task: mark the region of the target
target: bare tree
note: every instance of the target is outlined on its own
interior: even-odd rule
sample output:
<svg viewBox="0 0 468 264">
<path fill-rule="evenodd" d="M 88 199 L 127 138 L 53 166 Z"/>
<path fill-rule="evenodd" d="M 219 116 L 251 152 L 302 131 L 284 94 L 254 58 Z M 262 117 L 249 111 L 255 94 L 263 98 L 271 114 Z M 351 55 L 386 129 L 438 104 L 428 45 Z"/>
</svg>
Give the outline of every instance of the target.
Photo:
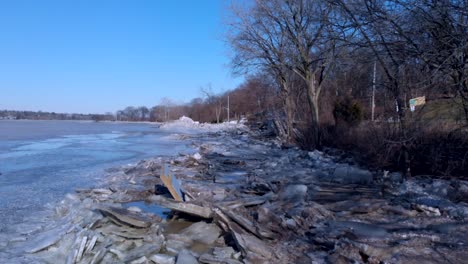
<svg viewBox="0 0 468 264">
<path fill-rule="evenodd" d="M 210 104 L 211 106 L 214 110 L 216 121 L 218 123 L 220 123 L 220 120 L 223 108 L 223 103 L 222 99 L 213 92 L 212 85 L 208 83 L 207 87 L 202 87 L 201 90 L 202 94 L 207 98 L 205 99 L 206 103 Z"/>
<path fill-rule="evenodd" d="M 148 108 L 144 106 L 140 106 L 139 108 L 138 106 L 139 118 L 142 122 L 143 121 L 147 120 L 149 117 L 149 110 Z"/>
<path fill-rule="evenodd" d="M 335 14 L 333 10 L 334 6 L 326 1 L 274 0 L 270 1 L 256 1 L 254 5 L 248 9 L 234 12 L 235 17 L 234 22 L 230 24 L 231 29 L 229 39 L 235 53 L 233 60 L 234 70 L 255 68 L 271 72 L 281 85 L 285 102 L 285 111 L 287 115 L 288 139 L 292 136 L 291 132 L 294 120 L 294 97 L 292 93 L 291 80 L 296 73 L 304 82 L 305 93 L 310 110 L 309 121 L 313 134 L 315 147 L 319 147 L 320 143 L 319 131 L 320 119 L 319 101 L 324 82 L 334 62 L 337 39 L 334 35 L 336 30 L 330 20 Z"/>
<path fill-rule="evenodd" d="M 334 35 L 334 29 L 330 21 L 332 14 L 332 6 L 325 1 L 279 1 L 269 13 L 271 19 L 279 24 L 288 41 L 293 44 L 292 51 L 288 54 L 293 56 L 288 59 L 287 66 L 305 81 L 306 94 L 311 112 L 310 120 L 314 138 L 315 147 L 318 147 L 320 143 L 320 116 L 319 101 L 324 82 L 334 62 L 337 38 Z"/>
<path fill-rule="evenodd" d="M 160 106 L 162 107 L 163 111 L 163 120 L 166 122 L 170 120 L 171 120 L 171 107 L 175 105 L 174 104 L 172 100 L 169 98 L 165 97 L 163 98 L 162 98 L 160 102 Z"/>
<path fill-rule="evenodd" d="M 284 110 L 286 114 L 287 140 L 292 141 L 293 117 L 293 112 L 294 102 L 292 98 L 289 82 L 290 70 L 287 66 L 289 43 L 281 23 L 272 20 L 270 16 L 273 11 L 277 9 L 278 1 L 271 1 L 270 5 L 257 1 L 255 6 L 250 8 L 238 6 L 232 6 L 232 12 L 233 16 L 228 25 L 229 29 L 227 39 L 234 52 L 232 60 L 232 66 L 235 73 L 241 74 L 246 73 L 251 70 L 258 70 L 271 73 L 281 87 L 282 97 L 284 101 Z"/>
</svg>

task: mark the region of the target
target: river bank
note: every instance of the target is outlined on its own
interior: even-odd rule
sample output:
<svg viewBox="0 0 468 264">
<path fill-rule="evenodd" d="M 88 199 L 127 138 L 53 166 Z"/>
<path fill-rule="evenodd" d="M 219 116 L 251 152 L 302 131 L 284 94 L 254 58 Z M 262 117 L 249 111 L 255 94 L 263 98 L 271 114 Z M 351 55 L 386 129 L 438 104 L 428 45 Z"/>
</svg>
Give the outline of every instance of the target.
<svg viewBox="0 0 468 264">
<path fill-rule="evenodd" d="M 132 165 L 109 169 L 105 185 L 97 189 L 82 189 L 68 196 L 57 206 L 48 226 L 40 230 L 24 230 L 25 235 L 11 240 L 4 248 L 11 247 L 22 252 L 15 262 L 36 262 L 55 263 L 58 259 L 71 263 L 347 263 L 353 261 L 364 263 L 463 263 L 468 257 L 468 204 L 468 182 L 414 178 L 403 181 L 399 174 L 371 171 L 344 163 L 340 158 L 319 152 L 308 152 L 293 148 L 283 149 L 277 140 L 265 140 L 258 134 L 245 128 L 233 126 L 229 128 L 193 133 L 172 135 L 190 142 L 195 154 L 147 159 Z M 189 201 L 175 203 L 159 178 L 162 168 L 170 164 L 170 170 L 181 182 Z"/>
</svg>

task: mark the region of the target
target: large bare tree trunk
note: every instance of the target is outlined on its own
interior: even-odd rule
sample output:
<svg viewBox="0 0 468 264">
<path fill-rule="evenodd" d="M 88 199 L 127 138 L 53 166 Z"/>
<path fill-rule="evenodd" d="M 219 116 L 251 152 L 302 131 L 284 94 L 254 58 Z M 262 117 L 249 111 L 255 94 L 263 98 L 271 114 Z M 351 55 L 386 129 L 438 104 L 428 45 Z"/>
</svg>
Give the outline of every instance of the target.
<svg viewBox="0 0 468 264">
<path fill-rule="evenodd" d="M 310 120 L 311 124 L 311 130 L 313 138 L 313 148 L 320 148 L 320 130 L 319 123 L 320 125 L 319 110 L 319 100 L 320 90 L 317 83 L 316 84 L 315 76 L 312 72 L 311 74 L 307 76 L 307 97 L 309 105 L 311 112 Z"/>
<path fill-rule="evenodd" d="M 294 102 L 289 85 L 288 81 L 284 77 L 280 77 L 279 80 L 281 87 L 281 95 L 283 100 L 284 112 L 286 116 L 286 121 L 285 119 L 286 127 L 286 141 L 289 143 L 293 142 L 293 130 L 294 108 Z"/>
</svg>

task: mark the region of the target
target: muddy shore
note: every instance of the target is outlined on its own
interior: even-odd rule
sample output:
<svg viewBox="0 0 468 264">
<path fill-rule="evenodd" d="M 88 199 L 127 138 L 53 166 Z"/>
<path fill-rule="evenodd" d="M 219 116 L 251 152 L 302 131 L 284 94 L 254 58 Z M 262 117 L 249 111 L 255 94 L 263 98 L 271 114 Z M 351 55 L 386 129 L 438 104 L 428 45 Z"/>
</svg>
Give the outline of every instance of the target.
<svg viewBox="0 0 468 264">
<path fill-rule="evenodd" d="M 25 231 L 25 236 L 9 243 L 25 253 L 19 262 L 36 263 L 55 263 L 59 260 L 68 263 L 338 263 L 464 263 L 468 258 L 468 183 L 464 181 L 436 180 L 420 177 L 403 180 L 398 173 L 371 171 L 345 163 L 341 159 L 317 151 L 308 152 L 293 148 L 283 149 L 277 140 L 265 140 L 255 132 L 239 129 L 221 132 L 178 136 L 190 141 L 197 154 L 172 157 L 157 157 L 134 164 L 109 170 L 106 187 L 96 189 L 81 189 L 70 195 L 55 208 L 55 215 L 50 220 L 50 225 L 42 230 Z M 181 181 L 186 202 L 175 202 L 159 178 L 164 165 L 169 165 L 171 173 Z"/>
</svg>

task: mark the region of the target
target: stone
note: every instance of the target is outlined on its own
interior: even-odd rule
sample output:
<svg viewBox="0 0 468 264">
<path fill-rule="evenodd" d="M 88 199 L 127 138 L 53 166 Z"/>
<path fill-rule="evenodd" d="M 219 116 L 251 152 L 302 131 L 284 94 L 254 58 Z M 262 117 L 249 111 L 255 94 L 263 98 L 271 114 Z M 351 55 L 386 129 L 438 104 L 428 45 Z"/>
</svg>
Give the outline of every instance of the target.
<svg viewBox="0 0 468 264">
<path fill-rule="evenodd" d="M 175 237 L 174 235 L 170 235 L 169 237 L 168 235 L 168 239 L 165 244 L 166 244 L 166 251 L 169 253 L 176 254 L 182 250 L 189 247 L 194 242 L 192 241 L 188 241 L 185 239 L 180 239 L 180 237 Z"/>
<path fill-rule="evenodd" d="M 126 257 L 122 260 L 126 263 L 136 260 L 144 256 L 148 256 L 154 253 L 156 253 L 160 251 L 162 247 L 163 241 L 160 241 L 160 243 L 152 244 L 145 244 L 139 247 L 137 247 L 126 253 Z"/>
<path fill-rule="evenodd" d="M 353 166 L 347 165 L 344 165 L 337 167 L 334 172 L 332 181 L 334 182 L 348 184 L 370 184 L 373 180 L 373 176 L 371 172 L 370 171 L 361 169 Z"/>
<path fill-rule="evenodd" d="M 185 250 L 180 251 L 178 255 L 177 254 L 177 259 L 176 264 L 197 264 L 199 263 L 197 260 L 190 251 L 183 249 Z"/>
<path fill-rule="evenodd" d="M 175 257 L 163 254 L 154 254 L 156 255 L 152 255 L 149 259 L 157 264 L 175 264 Z"/>
<path fill-rule="evenodd" d="M 280 200 L 289 202 L 294 203 L 299 203 L 304 202 L 305 199 L 307 195 L 308 186 L 301 184 L 293 184 L 287 186 L 280 192 L 279 197 Z"/>
<path fill-rule="evenodd" d="M 330 221 L 330 231 L 349 231 L 359 237 L 368 238 L 384 238 L 390 236 L 386 229 L 383 228 L 376 225 L 369 224 L 360 222 L 350 221 Z"/>
<path fill-rule="evenodd" d="M 202 157 L 199 153 L 195 153 L 192 157 L 196 160 L 200 160 Z"/>
<path fill-rule="evenodd" d="M 215 224 L 210 224 L 203 222 L 197 222 L 186 228 L 182 230 L 180 234 L 189 238 L 194 241 L 200 242 L 209 245 L 214 243 L 218 238 L 221 234 L 221 229 Z"/>
<path fill-rule="evenodd" d="M 144 256 L 141 257 L 130 262 L 128 263 L 131 264 L 143 264 L 148 262 L 148 259 Z"/>
<path fill-rule="evenodd" d="M 398 183 L 403 181 L 403 175 L 401 173 L 397 172 L 393 172 L 388 175 L 389 179 L 392 183 Z"/>
<path fill-rule="evenodd" d="M 235 260 L 231 258 L 223 258 L 216 256 L 208 254 L 204 254 L 200 256 L 199 260 L 201 263 L 210 264 L 242 264 L 242 262 Z"/>
<path fill-rule="evenodd" d="M 213 250 L 213 255 L 215 255 L 217 257 L 223 258 L 225 259 L 230 258 L 234 257 L 232 256 L 237 252 L 231 247 L 215 247 Z"/>
</svg>

